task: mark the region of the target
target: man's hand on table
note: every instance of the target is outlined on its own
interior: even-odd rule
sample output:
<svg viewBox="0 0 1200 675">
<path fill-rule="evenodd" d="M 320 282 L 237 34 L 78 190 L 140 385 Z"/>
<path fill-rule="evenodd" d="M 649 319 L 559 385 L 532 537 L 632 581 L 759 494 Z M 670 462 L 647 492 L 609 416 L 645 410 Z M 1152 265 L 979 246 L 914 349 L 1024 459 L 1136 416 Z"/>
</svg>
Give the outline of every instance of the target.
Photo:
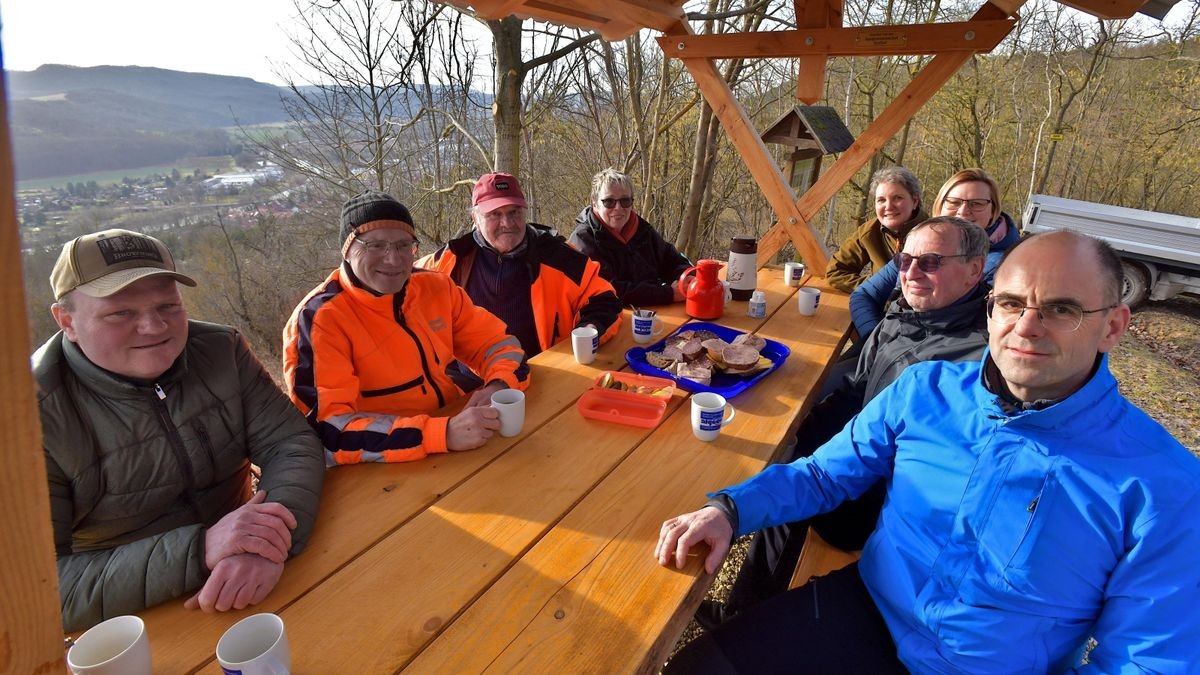
<svg viewBox="0 0 1200 675">
<path fill-rule="evenodd" d="M 474 406 L 464 408 L 460 413 L 450 418 L 447 425 L 446 438 L 447 448 L 451 451 L 459 451 L 475 449 L 482 445 L 500 428 L 499 411 L 489 406 Z"/>
<path fill-rule="evenodd" d="M 695 545 L 702 542 L 709 544 L 710 551 L 705 560 L 705 568 L 708 573 L 714 573 L 718 568 L 729 551 L 733 535 L 732 526 L 727 517 L 718 509 L 711 507 L 706 507 L 696 511 L 671 518 L 663 523 L 654 554 L 660 565 L 668 566 L 673 559 L 677 568 L 681 569 L 685 566 L 688 552 Z"/>
<path fill-rule="evenodd" d="M 283 562 L 275 562 L 251 553 L 243 553 L 226 557 L 219 562 L 200 591 L 185 602 L 185 609 L 201 609 L 206 612 L 223 612 L 232 609 L 240 609 L 260 603 L 279 581 L 284 567 Z"/>
<path fill-rule="evenodd" d="M 278 503 L 265 503 L 267 492 L 260 490 L 246 503 L 227 514 L 204 532 L 205 566 L 212 571 L 224 558 L 243 553 L 256 554 L 270 561 L 282 564 L 287 557 L 292 542 L 291 531 L 297 527 L 297 520 L 288 508 Z"/>
<path fill-rule="evenodd" d="M 491 397 L 495 392 L 508 388 L 507 384 L 500 380 L 494 380 L 487 384 L 476 389 L 471 395 L 466 403 L 465 408 L 490 405 Z"/>
</svg>

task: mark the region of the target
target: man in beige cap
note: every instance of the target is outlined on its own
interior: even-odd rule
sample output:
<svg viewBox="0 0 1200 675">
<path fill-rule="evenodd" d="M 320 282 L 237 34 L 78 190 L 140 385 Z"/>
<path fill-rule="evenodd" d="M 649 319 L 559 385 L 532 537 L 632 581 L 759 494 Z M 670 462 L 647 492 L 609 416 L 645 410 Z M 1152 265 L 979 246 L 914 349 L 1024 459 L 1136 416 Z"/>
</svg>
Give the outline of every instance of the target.
<svg viewBox="0 0 1200 675">
<path fill-rule="evenodd" d="M 193 279 L 177 271 L 170 251 L 156 238 L 116 228 L 80 237 L 66 244 L 50 276 L 56 301 L 50 309 L 61 329 L 33 354 L 46 458 L 64 627 L 74 631 L 187 594 L 187 607 L 223 611 L 259 603 L 279 580 L 284 560 L 304 548 L 315 519 L 324 470 L 320 444 L 302 418 L 253 355 L 244 339 L 234 328 L 189 321 L 177 284 L 197 285 Z M 251 462 L 262 469 L 258 492 L 251 495 Z"/>
</svg>

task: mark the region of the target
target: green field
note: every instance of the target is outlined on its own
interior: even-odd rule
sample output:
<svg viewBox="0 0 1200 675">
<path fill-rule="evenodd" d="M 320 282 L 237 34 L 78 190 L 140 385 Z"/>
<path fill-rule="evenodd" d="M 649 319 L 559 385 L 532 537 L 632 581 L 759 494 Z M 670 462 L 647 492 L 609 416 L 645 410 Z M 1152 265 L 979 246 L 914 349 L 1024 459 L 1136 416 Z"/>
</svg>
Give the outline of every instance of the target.
<svg viewBox="0 0 1200 675">
<path fill-rule="evenodd" d="M 196 168 L 209 175 L 233 169 L 233 156 L 219 156 L 217 157 L 200 157 L 184 158 L 173 163 L 159 166 L 112 170 L 58 177 L 18 181 L 16 190 L 44 190 L 59 187 L 65 187 L 67 183 L 85 183 L 93 181 L 102 186 L 122 183 L 123 178 L 127 177 L 133 179 L 156 175 L 169 175 L 173 169 L 178 169 L 182 175 L 190 175 Z"/>
</svg>

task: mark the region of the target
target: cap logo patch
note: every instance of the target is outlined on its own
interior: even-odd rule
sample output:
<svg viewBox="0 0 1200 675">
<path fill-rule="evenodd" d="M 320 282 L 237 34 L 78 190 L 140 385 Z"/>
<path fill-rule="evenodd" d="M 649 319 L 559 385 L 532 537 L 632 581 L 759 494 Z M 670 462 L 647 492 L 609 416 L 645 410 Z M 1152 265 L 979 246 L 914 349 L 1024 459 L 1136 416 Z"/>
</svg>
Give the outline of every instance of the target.
<svg viewBox="0 0 1200 675">
<path fill-rule="evenodd" d="M 508 190 L 511 186 L 505 181 L 495 181 L 495 188 L 498 190 Z"/>
<path fill-rule="evenodd" d="M 96 243 L 107 265 L 113 265 L 131 260 L 144 259 L 154 261 L 161 264 L 164 260 L 150 239 L 126 235 L 98 239 Z"/>
</svg>

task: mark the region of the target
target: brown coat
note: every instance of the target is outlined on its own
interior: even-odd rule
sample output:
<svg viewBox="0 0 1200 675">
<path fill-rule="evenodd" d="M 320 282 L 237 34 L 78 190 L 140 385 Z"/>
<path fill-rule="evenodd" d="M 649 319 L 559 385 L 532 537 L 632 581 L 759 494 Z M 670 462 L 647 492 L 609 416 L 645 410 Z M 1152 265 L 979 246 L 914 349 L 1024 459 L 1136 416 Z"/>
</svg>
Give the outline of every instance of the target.
<svg viewBox="0 0 1200 675">
<path fill-rule="evenodd" d="M 876 217 L 860 225 L 851 236 L 845 240 L 839 250 L 831 257 L 826 270 L 826 280 L 833 288 L 850 293 L 869 276 L 863 270 L 870 264 L 872 272 L 876 272 L 895 256 L 903 244 L 903 239 L 912 228 L 929 217 L 922 208 L 895 232 L 881 225 Z"/>
</svg>

